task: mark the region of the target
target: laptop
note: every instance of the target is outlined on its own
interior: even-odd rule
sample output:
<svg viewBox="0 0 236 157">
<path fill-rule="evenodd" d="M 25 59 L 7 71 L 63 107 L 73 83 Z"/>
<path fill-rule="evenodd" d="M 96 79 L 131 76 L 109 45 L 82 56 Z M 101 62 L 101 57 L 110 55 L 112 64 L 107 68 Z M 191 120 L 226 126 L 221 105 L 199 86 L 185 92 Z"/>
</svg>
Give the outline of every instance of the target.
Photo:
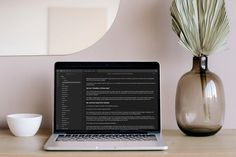
<svg viewBox="0 0 236 157">
<path fill-rule="evenodd" d="M 53 132 L 44 146 L 44 150 L 165 150 L 168 148 L 165 144 L 162 137 L 161 122 L 160 82 L 160 67 L 158 62 L 57 62 L 55 65 L 54 103 L 54 113 Z"/>
</svg>

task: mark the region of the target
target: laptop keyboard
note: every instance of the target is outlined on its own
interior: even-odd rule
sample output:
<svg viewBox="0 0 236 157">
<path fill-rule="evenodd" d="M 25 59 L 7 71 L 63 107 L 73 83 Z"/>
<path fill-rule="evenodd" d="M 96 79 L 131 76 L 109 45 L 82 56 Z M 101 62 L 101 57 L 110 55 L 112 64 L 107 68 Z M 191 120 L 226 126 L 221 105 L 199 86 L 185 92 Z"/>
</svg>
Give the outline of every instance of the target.
<svg viewBox="0 0 236 157">
<path fill-rule="evenodd" d="M 93 141 L 128 141 L 155 141 L 157 140 L 155 135 L 139 134 L 67 134 L 65 135 L 59 135 L 56 140 L 57 141 L 65 142 L 68 141 L 74 142 Z"/>
</svg>

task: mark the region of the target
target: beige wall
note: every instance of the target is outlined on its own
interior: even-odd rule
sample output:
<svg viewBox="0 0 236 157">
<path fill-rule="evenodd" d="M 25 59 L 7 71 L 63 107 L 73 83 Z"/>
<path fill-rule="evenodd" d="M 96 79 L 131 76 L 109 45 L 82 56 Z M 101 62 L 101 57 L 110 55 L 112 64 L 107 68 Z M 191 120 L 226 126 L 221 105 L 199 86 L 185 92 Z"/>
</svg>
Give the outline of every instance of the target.
<svg viewBox="0 0 236 157">
<path fill-rule="evenodd" d="M 1 57 L 0 60 L 0 114 L 0 127 L 5 127 L 5 114 L 20 112 L 33 112 L 42 113 L 44 117 L 44 126 L 50 126 L 51 122 L 51 110 L 53 102 L 53 65 L 55 61 L 69 60 L 72 61 L 88 61 L 117 60 L 121 61 L 140 60 L 158 60 L 162 65 L 162 94 L 163 116 L 163 124 L 164 128 L 177 128 L 175 120 L 174 105 L 175 93 L 177 82 L 183 73 L 187 72 L 191 67 L 191 62 L 192 56 L 183 49 L 177 43 L 177 39 L 171 28 L 170 21 L 169 8 L 171 0 L 121 0 L 120 8 L 117 19 L 109 32 L 101 40 L 91 47 L 83 51 L 68 56 L 50 57 L 43 56 L 39 57 Z M 234 69 L 236 66 L 235 57 L 236 59 L 236 46 L 235 42 L 236 38 L 236 19 L 235 12 L 236 1 L 226 0 L 228 8 L 229 16 L 231 23 L 231 32 L 228 46 L 228 50 L 212 55 L 209 59 L 210 64 L 209 68 L 216 73 L 222 78 L 224 84 L 226 97 L 226 111 L 225 128 L 236 128 L 236 104 L 235 106 L 236 98 L 235 94 L 236 84 L 236 73 Z"/>
</svg>

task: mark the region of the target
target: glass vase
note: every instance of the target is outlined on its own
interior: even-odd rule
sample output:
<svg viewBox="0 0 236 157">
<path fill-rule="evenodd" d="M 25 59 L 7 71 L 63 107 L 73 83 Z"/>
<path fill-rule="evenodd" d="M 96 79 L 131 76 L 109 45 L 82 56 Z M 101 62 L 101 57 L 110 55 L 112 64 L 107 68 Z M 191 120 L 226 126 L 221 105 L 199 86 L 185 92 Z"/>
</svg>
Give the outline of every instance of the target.
<svg viewBox="0 0 236 157">
<path fill-rule="evenodd" d="M 219 77 L 208 69 L 208 56 L 202 56 L 200 57 L 193 57 L 193 66 L 191 70 L 182 76 L 178 83 L 176 95 L 176 118 L 178 126 L 182 132 L 183 132 L 187 135 L 192 136 L 206 136 L 213 135 L 219 131 L 222 128 L 224 120 L 225 108 L 224 92 L 222 83 Z"/>
</svg>

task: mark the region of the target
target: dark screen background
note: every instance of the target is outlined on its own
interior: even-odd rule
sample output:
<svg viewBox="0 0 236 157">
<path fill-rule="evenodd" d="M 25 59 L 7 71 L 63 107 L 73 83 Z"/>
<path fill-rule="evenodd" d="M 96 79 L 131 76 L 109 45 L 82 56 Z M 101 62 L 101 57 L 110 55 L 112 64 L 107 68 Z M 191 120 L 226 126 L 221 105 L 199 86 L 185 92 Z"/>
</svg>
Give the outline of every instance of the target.
<svg viewBox="0 0 236 157">
<path fill-rule="evenodd" d="M 132 130 L 136 131 L 149 130 L 159 130 L 160 124 L 160 102 L 159 71 L 156 69 L 56 69 L 56 84 L 55 91 L 56 97 L 55 101 L 56 104 L 55 129 L 59 131 L 112 131 L 119 130 L 128 131 Z"/>
</svg>

